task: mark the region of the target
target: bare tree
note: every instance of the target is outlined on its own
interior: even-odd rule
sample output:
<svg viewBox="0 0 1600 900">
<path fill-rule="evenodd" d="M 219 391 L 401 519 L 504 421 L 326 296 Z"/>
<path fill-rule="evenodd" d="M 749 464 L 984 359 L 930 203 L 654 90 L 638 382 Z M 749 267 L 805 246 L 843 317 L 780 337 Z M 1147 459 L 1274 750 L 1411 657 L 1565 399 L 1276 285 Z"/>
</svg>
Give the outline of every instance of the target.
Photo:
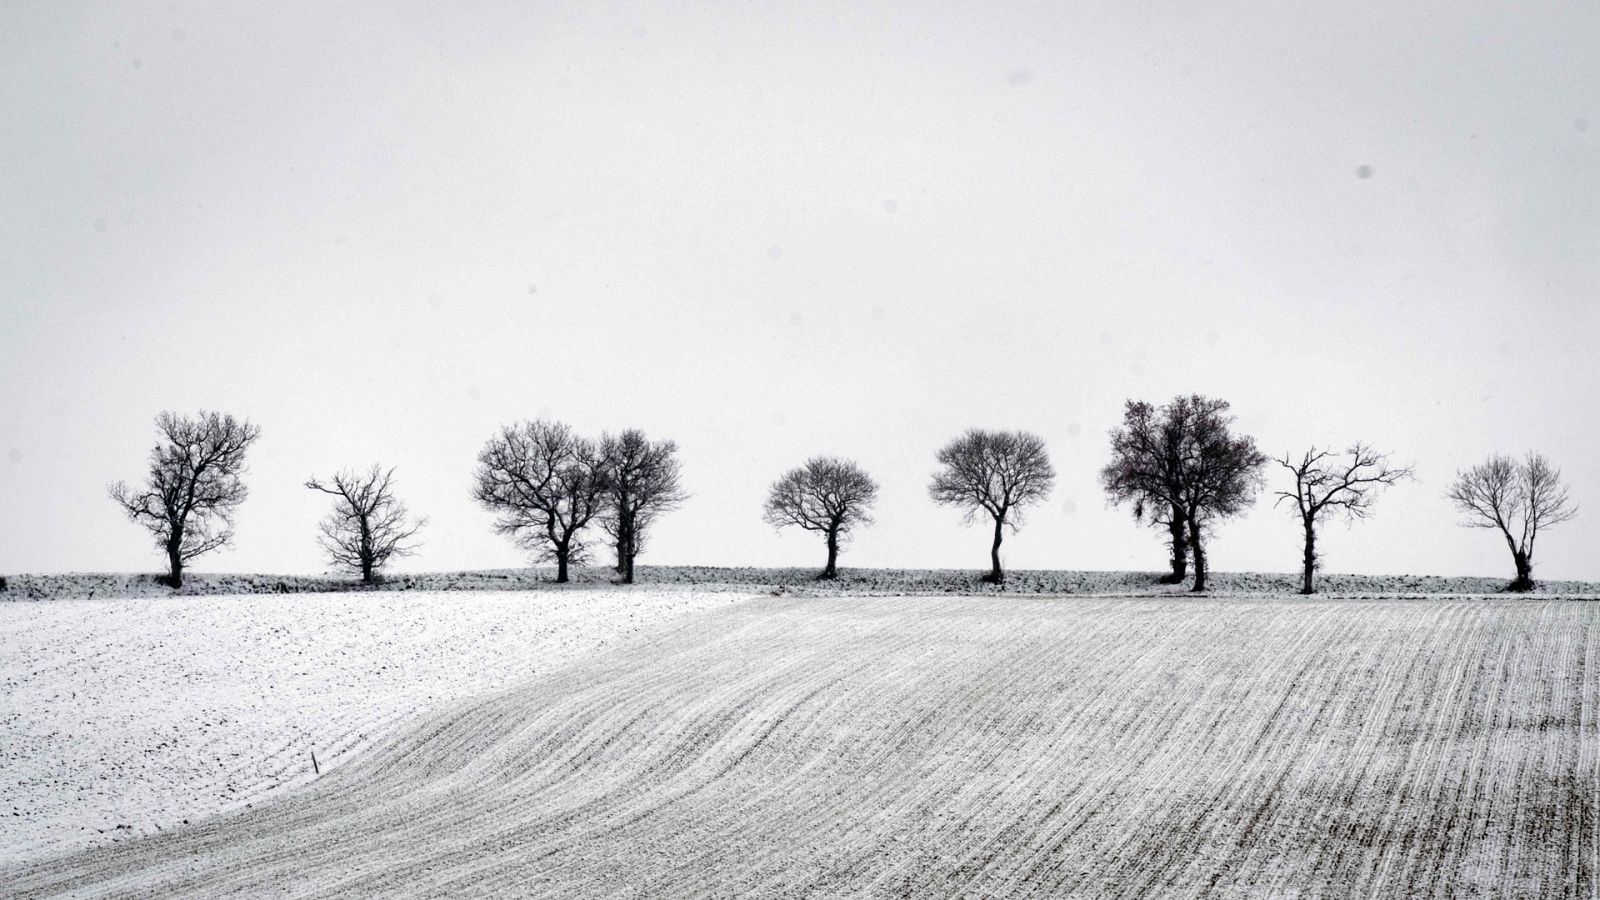
<svg viewBox="0 0 1600 900">
<path fill-rule="evenodd" d="M 393 468 L 386 471 L 374 463 L 366 473 L 343 470 L 326 483 L 313 477 L 304 486 L 335 497 L 335 507 L 320 524 L 319 542 L 336 567 L 359 573 L 363 582 L 370 584 L 391 558 L 411 556 L 417 545 L 407 543 L 426 523 L 426 518 L 412 521 L 407 507 L 393 493 Z"/>
<path fill-rule="evenodd" d="M 1275 461 L 1294 475 L 1293 491 L 1277 491 L 1275 505 L 1287 502 L 1299 518 L 1304 532 L 1302 594 L 1314 594 L 1314 573 L 1321 559 L 1316 552 L 1316 529 L 1321 519 L 1328 513 L 1342 514 L 1349 521 L 1365 519 L 1379 491 L 1401 480 L 1415 477 L 1411 467 L 1393 465 L 1387 456 L 1358 441 L 1342 453 L 1311 447 L 1296 461 L 1287 454 Z"/>
<path fill-rule="evenodd" d="M 634 583 L 634 559 L 642 551 L 647 530 L 660 514 L 675 509 L 686 497 L 679 485 L 680 464 L 676 457 L 677 445 L 671 441 L 651 442 L 639 429 L 629 429 L 616 436 L 604 435 L 599 446 L 606 505 L 599 521 L 616 549 L 616 569 L 623 583 Z"/>
<path fill-rule="evenodd" d="M 1112 460 L 1101 470 L 1101 480 L 1113 504 L 1130 503 L 1137 520 L 1151 522 L 1167 532 L 1171 547 L 1170 572 L 1161 579 L 1164 583 L 1180 583 L 1186 576 L 1189 555 L 1193 556 L 1196 592 L 1205 590 L 1208 571 L 1204 537 L 1223 519 L 1239 513 L 1251 503 L 1261 484 L 1260 470 L 1266 461 L 1249 437 L 1232 436 L 1228 402 L 1197 395 L 1180 396 L 1160 407 L 1139 400 L 1126 402 L 1123 425 L 1111 432 Z"/>
<path fill-rule="evenodd" d="M 504 427 L 479 453 L 473 496 L 484 507 L 499 514 L 495 529 L 537 554 L 540 559 L 556 562 L 558 583 L 568 582 L 570 565 L 583 562 L 587 552 L 579 534 L 604 507 L 605 481 L 601 459 L 593 441 L 574 435 L 565 424 L 537 421 Z"/>
<path fill-rule="evenodd" d="M 1521 462 L 1504 455 L 1493 455 L 1483 463 L 1459 473 L 1447 496 L 1466 517 L 1464 526 L 1499 529 L 1512 553 L 1517 576 L 1510 586 L 1513 591 L 1529 591 L 1535 586 L 1532 576 L 1534 544 L 1540 530 L 1574 519 L 1578 515 L 1558 470 L 1541 454 L 1530 452 Z"/>
<path fill-rule="evenodd" d="M 857 526 L 871 524 L 870 509 L 876 499 L 878 486 L 855 462 L 835 457 L 813 457 L 801 467 L 791 470 L 772 484 L 764 509 L 764 519 L 776 529 L 790 525 L 823 533 L 827 548 L 827 563 L 819 579 L 834 579 L 837 574 L 836 564 L 840 546 Z"/>
<path fill-rule="evenodd" d="M 182 587 L 184 566 L 195 557 L 228 544 L 232 538 L 233 513 L 248 495 L 241 477 L 245 471 L 245 452 L 259 436 L 259 428 L 225 414 L 203 411 L 195 418 L 181 417 L 169 411 L 160 413 L 155 422 L 163 440 L 152 449 L 145 491 L 135 493 L 123 481 L 110 486 L 109 493 L 131 520 L 149 530 L 168 557 L 169 571 L 165 581 L 174 588 Z"/>
<path fill-rule="evenodd" d="M 1021 526 L 1024 507 L 1047 498 L 1053 486 L 1055 472 L 1049 460 L 1042 437 L 1026 432 L 992 432 L 979 429 L 971 429 L 942 448 L 936 456 L 943 469 L 934 475 L 929 493 L 936 503 L 961 507 L 965 512 L 964 521 L 970 523 L 982 513 L 993 519 L 993 539 L 991 549 L 991 570 L 984 580 L 997 584 L 1005 582 L 999 554 L 1004 530 L 1009 525 L 1014 532 Z"/>
<path fill-rule="evenodd" d="M 1131 504 L 1136 521 L 1148 522 L 1166 532 L 1170 547 L 1170 571 L 1160 579 L 1162 583 L 1176 584 L 1186 580 L 1188 567 L 1187 521 L 1184 515 L 1182 449 L 1187 419 L 1168 414 L 1168 408 L 1158 408 L 1147 402 L 1128 400 L 1125 405 L 1123 424 L 1111 432 L 1112 459 L 1100 472 L 1101 481 L 1113 505 Z"/>
<path fill-rule="evenodd" d="M 1261 471 L 1268 459 L 1256 447 L 1252 437 L 1231 433 L 1235 418 L 1228 414 L 1229 404 L 1225 401 L 1197 395 L 1176 398 L 1165 407 L 1165 414 L 1180 433 L 1179 456 L 1181 476 L 1176 505 L 1187 525 L 1189 546 L 1193 555 L 1195 576 L 1192 591 L 1204 591 L 1209 570 L 1204 540 L 1222 520 L 1240 514 L 1253 503 L 1263 484 Z"/>
</svg>

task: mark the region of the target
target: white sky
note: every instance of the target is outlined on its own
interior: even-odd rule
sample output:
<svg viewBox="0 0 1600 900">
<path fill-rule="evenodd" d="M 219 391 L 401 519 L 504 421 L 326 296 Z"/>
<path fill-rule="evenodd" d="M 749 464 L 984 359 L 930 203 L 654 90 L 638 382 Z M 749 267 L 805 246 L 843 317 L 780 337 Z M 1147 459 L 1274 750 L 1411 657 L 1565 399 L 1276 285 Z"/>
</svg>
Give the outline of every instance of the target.
<svg viewBox="0 0 1600 900">
<path fill-rule="evenodd" d="M 1327 530 L 1327 571 L 1508 575 L 1510 554 L 1493 534 L 1460 528 L 1442 494 L 1455 471 L 1494 451 L 1542 450 L 1563 468 L 1584 514 L 1540 539 L 1537 576 L 1600 580 L 1600 51 L 1600 3 L 1405 3 L 743 4 L 71 4 L 51 1 L 0 4 L 0 572 L 160 569 L 160 557 L 104 494 L 108 481 L 142 479 L 157 412 L 220 408 L 261 425 L 234 549 L 199 560 L 199 570 L 311 572 L 325 568 L 313 537 L 326 500 L 300 483 L 343 466 L 395 465 L 406 500 L 432 520 L 411 570 L 499 567 L 526 561 L 467 497 L 475 454 L 501 423 L 548 415 L 589 433 L 632 426 L 680 442 L 690 502 L 662 522 L 642 563 L 821 565 L 820 539 L 772 531 L 759 517 L 770 480 L 815 452 L 853 456 L 883 484 L 876 523 L 846 549 L 844 565 L 983 567 L 987 537 L 925 496 L 937 446 L 972 424 L 1043 434 L 1060 473 L 1056 493 L 1005 546 L 1012 567 L 1160 569 L 1160 536 L 1106 506 L 1096 478 L 1124 400 L 1199 392 L 1226 398 L 1269 454 L 1364 438 L 1417 465 L 1422 481 L 1393 489 L 1365 525 Z M 1266 499 L 1212 544 L 1217 569 L 1292 571 L 1299 552 L 1294 522 Z"/>
</svg>

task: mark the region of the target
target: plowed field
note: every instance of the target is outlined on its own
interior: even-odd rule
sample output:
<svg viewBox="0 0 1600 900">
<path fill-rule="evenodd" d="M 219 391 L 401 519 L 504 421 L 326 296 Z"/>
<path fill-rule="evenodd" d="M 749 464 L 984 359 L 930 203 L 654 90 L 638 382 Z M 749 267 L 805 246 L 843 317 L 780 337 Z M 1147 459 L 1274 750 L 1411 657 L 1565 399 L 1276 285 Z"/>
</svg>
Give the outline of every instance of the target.
<svg viewBox="0 0 1600 900">
<path fill-rule="evenodd" d="M 447 706 L 280 799 L 161 835 L 0 869 L 0 884 L 17 896 L 215 896 L 228 893 L 346 896 L 528 895 L 578 897 L 1243 897 L 1594 897 L 1600 883 L 1600 604 L 1543 600 L 1356 600 L 947 598 L 760 599 L 698 615 L 651 643 L 611 652 L 490 696 Z"/>
</svg>

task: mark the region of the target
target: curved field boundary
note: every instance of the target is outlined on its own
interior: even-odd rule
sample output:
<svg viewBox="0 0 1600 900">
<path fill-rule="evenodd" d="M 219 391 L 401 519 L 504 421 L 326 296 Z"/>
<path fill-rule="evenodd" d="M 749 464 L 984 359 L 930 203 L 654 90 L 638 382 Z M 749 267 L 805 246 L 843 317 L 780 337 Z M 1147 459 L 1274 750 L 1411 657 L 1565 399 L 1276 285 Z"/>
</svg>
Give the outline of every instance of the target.
<svg viewBox="0 0 1600 900">
<path fill-rule="evenodd" d="M 713 612 L 663 639 L 438 714 L 280 801 L 174 833 L 0 872 L 18 897 L 148 895 L 707 897 L 905 896 L 1124 897 L 1592 897 L 1600 886 L 1600 606 L 1552 601 L 1329 602 L 993 599 L 774 599 Z"/>
</svg>

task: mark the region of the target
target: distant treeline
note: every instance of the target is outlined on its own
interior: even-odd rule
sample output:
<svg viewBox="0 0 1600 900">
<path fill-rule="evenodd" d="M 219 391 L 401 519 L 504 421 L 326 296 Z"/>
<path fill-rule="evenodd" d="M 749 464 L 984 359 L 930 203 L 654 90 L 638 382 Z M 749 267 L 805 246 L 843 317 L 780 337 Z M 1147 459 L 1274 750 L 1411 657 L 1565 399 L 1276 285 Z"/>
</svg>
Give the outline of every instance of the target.
<svg viewBox="0 0 1600 900">
<path fill-rule="evenodd" d="M 1206 591 L 1209 568 L 1206 544 L 1220 524 L 1252 507 L 1265 487 L 1269 462 L 1287 472 L 1284 488 L 1272 493 L 1275 504 L 1289 509 L 1303 533 L 1300 591 L 1313 594 L 1321 558 L 1316 549 L 1318 527 L 1328 518 L 1365 519 L 1381 490 L 1414 476 L 1412 468 L 1358 440 L 1342 450 L 1312 447 L 1300 455 L 1269 459 L 1250 436 L 1237 433 L 1227 401 L 1190 394 L 1160 405 L 1128 400 L 1122 422 L 1110 435 L 1110 458 L 1099 474 L 1109 499 L 1163 534 L 1170 549 L 1168 583 L 1181 583 L 1193 572 L 1193 591 Z M 633 583 L 636 561 L 654 524 L 684 501 L 676 443 L 650 439 L 636 428 L 588 439 L 561 423 L 539 420 L 505 426 L 479 451 L 472 498 L 497 515 L 495 529 L 556 568 L 556 582 L 568 582 L 571 567 L 590 561 L 594 528 L 613 554 L 616 581 Z M 153 449 L 143 491 L 116 482 L 109 493 L 131 520 L 149 530 L 168 561 L 165 584 L 180 588 L 188 561 L 231 542 L 233 514 L 248 494 L 243 479 L 246 452 L 260 436 L 259 428 L 230 415 L 203 410 L 193 419 L 165 411 L 155 420 L 161 439 Z M 971 429 L 937 450 L 929 497 L 991 527 L 989 583 L 1005 583 L 1000 551 L 1005 534 L 1021 528 L 1026 510 L 1048 498 L 1056 478 L 1043 439 L 1029 432 Z M 1514 563 L 1513 591 L 1533 588 L 1533 553 L 1538 532 L 1577 515 L 1559 471 L 1538 453 L 1520 459 L 1498 455 L 1457 474 L 1447 493 L 1469 527 L 1494 529 L 1504 538 Z M 307 480 L 305 487 L 332 496 L 334 505 L 320 525 L 319 540 L 332 564 L 372 584 L 389 560 L 409 555 L 426 520 L 414 517 L 396 495 L 393 470 L 377 465 Z M 776 528 L 793 526 L 820 534 L 828 552 L 820 579 L 834 579 L 841 545 L 870 522 L 879 484 L 852 460 L 818 455 L 776 479 L 769 490 L 763 517 Z"/>
<path fill-rule="evenodd" d="M 817 568 L 787 567 L 779 568 L 684 566 L 654 566 L 641 563 L 637 568 L 638 587 L 801 596 L 933 595 L 981 591 L 1023 595 L 1168 596 L 1186 589 L 1180 585 L 1160 585 L 1150 571 L 1007 570 L 1004 585 L 982 584 L 978 570 L 839 568 L 835 579 L 817 579 Z M 545 566 L 498 570 L 391 573 L 368 583 L 339 574 L 301 575 L 192 572 L 186 574 L 181 595 L 240 595 L 369 592 L 482 592 L 583 589 L 616 583 L 617 572 L 608 564 L 572 568 L 567 584 L 554 584 L 553 569 Z M 79 573 L 14 575 L 0 601 L 136 598 L 172 595 L 164 574 Z M 1318 593 L 1327 597 L 1407 598 L 1491 594 L 1504 589 L 1505 579 L 1465 576 L 1385 576 L 1330 573 L 1318 577 Z M 1299 574 L 1214 571 L 1209 578 L 1210 592 L 1244 595 L 1279 596 L 1299 589 Z M 1600 583 L 1540 580 L 1537 595 L 1592 600 L 1600 597 Z"/>
</svg>

